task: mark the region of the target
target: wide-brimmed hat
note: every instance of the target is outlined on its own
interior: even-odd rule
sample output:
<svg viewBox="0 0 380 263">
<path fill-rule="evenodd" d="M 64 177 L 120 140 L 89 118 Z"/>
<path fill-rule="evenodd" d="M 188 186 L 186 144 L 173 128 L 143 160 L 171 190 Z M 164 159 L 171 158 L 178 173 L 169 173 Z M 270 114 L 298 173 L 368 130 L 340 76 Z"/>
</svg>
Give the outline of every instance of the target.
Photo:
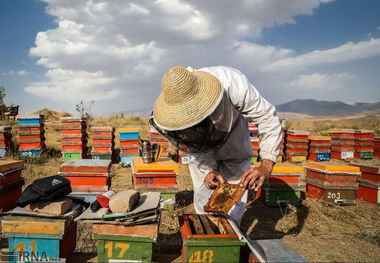
<svg viewBox="0 0 380 263">
<path fill-rule="evenodd" d="M 166 130 L 182 130 L 193 126 L 199 123 L 212 113 L 218 105 L 223 96 L 223 92 L 220 82 L 216 77 L 209 73 L 201 71 L 190 72 L 183 67 L 178 66 L 170 69 L 165 74 L 162 80 L 162 91 L 155 103 L 153 114 L 154 120 L 159 127 Z"/>
</svg>

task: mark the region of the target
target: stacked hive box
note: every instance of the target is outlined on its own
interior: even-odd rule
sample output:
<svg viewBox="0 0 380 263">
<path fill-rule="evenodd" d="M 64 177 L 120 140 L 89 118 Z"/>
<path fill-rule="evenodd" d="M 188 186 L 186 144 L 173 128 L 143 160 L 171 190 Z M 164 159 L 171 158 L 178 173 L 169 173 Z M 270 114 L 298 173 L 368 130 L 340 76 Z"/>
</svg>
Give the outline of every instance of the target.
<svg viewBox="0 0 380 263">
<path fill-rule="evenodd" d="M 298 130 L 288 130 L 286 133 L 286 157 L 287 161 L 294 162 L 299 162 L 306 161 L 306 159 L 308 152 L 308 140 L 309 132 Z"/>
<path fill-rule="evenodd" d="M 333 158 L 343 160 L 350 160 L 354 158 L 354 141 L 355 137 L 354 135 L 355 131 L 352 129 L 343 129 L 339 130 L 333 130 L 329 132 L 331 139 L 331 158 Z"/>
<path fill-rule="evenodd" d="M 9 155 L 12 149 L 12 136 L 11 131 L 12 127 L 10 126 L 0 126 L 0 157 L 4 157 L 5 155 Z"/>
<path fill-rule="evenodd" d="M 177 192 L 177 183 L 176 179 L 178 175 L 179 171 L 179 166 L 175 162 L 168 158 L 163 158 L 156 162 L 145 164 L 144 163 L 141 157 L 133 157 L 132 165 L 133 181 L 134 189 L 139 190 L 160 191 L 164 195 L 171 197 Z"/>
<path fill-rule="evenodd" d="M 257 160 L 258 162 L 259 150 L 259 135 L 257 126 L 254 123 L 250 122 L 248 123 L 248 127 L 251 139 L 251 144 L 253 151 L 252 163 L 255 163 Z"/>
<path fill-rule="evenodd" d="M 110 172 L 111 172 L 112 164 L 110 160 L 79 159 L 71 159 L 73 160 L 66 161 L 60 166 L 60 170 L 59 174 L 64 177 L 70 180 L 71 187 L 73 191 L 78 192 L 101 192 L 108 191 L 110 187 L 111 183 Z"/>
<path fill-rule="evenodd" d="M 330 155 L 331 137 L 327 136 L 309 136 L 309 160 L 316 161 L 329 161 L 330 157 Z"/>
<path fill-rule="evenodd" d="M 280 119 L 282 134 L 282 140 L 280 144 L 280 152 L 278 157 L 277 162 L 281 162 L 284 161 L 284 153 L 285 137 L 285 118 L 281 117 L 278 119 Z"/>
<path fill-rule="evenodd" d="M 359 182 L 359 187 L 357 191 L 357 198 L 363 200 L 374 203 L 380 204 L 380 165 L 364 164 L 355 163 L 351 163 L 351 165 L 355 166 L 360 168 L 361 174 L 358 180 Z"/>
<path fill-rule="evenodd" d="M 45 149 L 44 122 L 44 115 L 39 115 L 34 114 L 30 115 L 17 115 L 18 122 L 19 136 L 19 152 L 21 156 L 32 157 L 36 157 L 40 156 L 42 151 Z"/>
<path fill-rule="evenodd" d="M 240 248 L 246 244 L 239 239 L 239 238 L 228 221 L 224 216 L 200 215 L 193 214 L 195 215 L 184 215 L 179 218 L 181 236 L 183 245 L 182 250 L 182 262 L 239 262 L 240 258 Z"/>
<path fill-rule="evenodd" d="M 380 157 L 380 137 L 375 137 L 374 140 L 374 154 L 372 154 L 376 157 Z"/>
<path fill-rule="evenodd" d="M 252 163 L 254 163 L 258 161 L 259 151 L 259 145 L 260 139 L 257 137 L 251 137 L 251 144 L 253 152 Z"/>
<path fill-rule="evenodd" d="M 92 127 L 91 129 L 92 149 L 91 153 L 92 159 L 97 159 L 114 160 L 114 129 L 111 127 Z"/>
<path fill-rule="evenodd" d="M 163 151 L 161 155 L 161 156 L 165 157 L 169 156 L 169 150 L 168 152 L 169 147 L 169 143 L 167 139 L 159 133 L 152 127 L 150 127 L 149 130 L 149 139 L 152 145 L 153 144 L 158 144 L 163 146 Z M 180 154 L 184 154 L 185 158 L 187 155 L 183 152 Z"/>
<path fill-rule="evenodd" d="M 302 188 L 301 181 L 301 177 L 303 173 L 303 168 L 298 166 L 285 166 L 280 164 L 276 164 L 273 168 L 272 174 L 263 186 L 264 194 L 260 194 L 261 198 L 267 206 L 283 206 L 288 204 L 299 205 L 301 200 L 301 192 Z M 259 167 L 261 163 L 256 163 L 254 167 Z"/>
<path fill-rule="evenodd" d="M 22 188 L 24 181 L 21 175 L 21 170 L 25 169 L 23 161 L 8 161 L 2 160 L 0 163 L 0 211 L 4 212 L 14 208 L 16 202 L 22 193 Z"/>
<path fill-rule="evenodd" d="M 324 164 L 313 162 L 307 162 L 305 166 L 307 171 L 306 178 L 306 196 L 312 198 L 324 201 L 331 204 L 351 204 L 355 203 L 356 195 L 356 191 L 358 187 L 357 179 L 360 174 L 360 170 L 358 167 L 348 166 L 337 166 Z"/>
<path fill-rule="evenodd" d="M 117 131 L 119 131 L 120 151 L 120 159 L 122 164 L 127 165 L 131 165 L 132 163 L 132 158 L 136 156 L 140 156 L 139 147 L 140 149 L 140 138 L 139 129 L 137 128 L 121 128 Z"/>
<path fill-rule="evenodd" d="M 373 159 L 374 145 L 374 131 L 372 130 L 355 130 L 355 141 L 354 139 L 355 147 L 354 145 L 355 151 L 354 156 L 355 158 L 366 159 Z"/>
<path fill-rule="evenodd" d="M 85 118 L 69 117 L 61 117 L 62 131 L 62 150 L 63 160 L 77 159 L 86 158 L 87 154 L 87 122 Z"/>
</svg>

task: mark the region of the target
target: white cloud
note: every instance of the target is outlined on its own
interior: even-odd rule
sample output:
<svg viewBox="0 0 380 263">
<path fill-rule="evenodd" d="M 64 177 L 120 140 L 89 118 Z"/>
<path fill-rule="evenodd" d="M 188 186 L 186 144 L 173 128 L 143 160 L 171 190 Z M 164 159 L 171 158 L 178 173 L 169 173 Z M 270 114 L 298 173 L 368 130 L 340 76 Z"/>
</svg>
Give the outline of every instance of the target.
<svg viewBox="0 0 380 263">
<path fill-rule="evenodd" d="M 315 66 L 331 64 L 335 64 L 366 58 L 373 56 L 380 56 L 380 38 L 372 38 L 367 41 L 362 41 L 357 43 L 349 42 L 336 48 L 325 50 L 316 50 L 302 55 L 285 58 L 280 60 L 269 63 L 265 66 L 263 68 L 264 71 L 300 71 L 307 70 Z"/>
<path fill-rule="evenodd" d="M 36 96 L 61 101 L 73 102 L 85 98 L 99 100 L 128 100 L 123 105 L 131 105 L 140 99 L 151 105 L 155 96 L 146 97 L 140 89 L 157 95 L 160 88 L 160 79 L 164 71 L 174 65 L 193 65 L 228 64 L 231 59 L 229 53 L 232 49 L 243 62 L 245 53 L 253 56 L 258 64 L 285 58 L 292 55 L 291 50 L 253 44 L 239 40 L 258 36 L 263 28 L 288 23 L 295 23 L 294 16 L 301 15 L 310 15 L 324 0 L 281 0 L 254 0 L 250 1 L 240 0 L 236 1 L 224 0 L 201 1 L 179 0 L 159 0 L 155 1 L 145 0 L 135 1 L 115 0 L 111 1 L 101 0 L 85 0 L 81 1 L 71 0 L 44 0 L 47 4 L 47 12 L 56 18 L 57 28 L 37 33 L 34 47 L 30 48 L 30 55 L 38 58 L 37 64 L 47 68 L 46 81 L 33 82 L 28 85 L 25 91 Z M 132 92 L 135 97 L 131 97 Z"/>
<path fill-rule="evenodd" d="M 5 73 L 2 73 L 2 75 L 13 75 L 24 76 L 28 74 L 30 74 L 30 73 L 24 70 L 16 71 L 11 70 Z"/>
<path fill-rule="evenodd" d="M 377 31 L 380 31 L 380 26 L 378 26 L 377 29 Z"/>
<path fill-rule="evenodd" d="M 303 91 L 310 90 L 321 91 L 339 89 L 343 88 L 351 82 L 357 77 L 347 73 L 331 74 L 333 75 L 325 74 L 316 73 L 309 75 L 301 75 L 296 79 L 289 83 L 289 87 L 300 90 L 305 90 Z"/>
</svg>

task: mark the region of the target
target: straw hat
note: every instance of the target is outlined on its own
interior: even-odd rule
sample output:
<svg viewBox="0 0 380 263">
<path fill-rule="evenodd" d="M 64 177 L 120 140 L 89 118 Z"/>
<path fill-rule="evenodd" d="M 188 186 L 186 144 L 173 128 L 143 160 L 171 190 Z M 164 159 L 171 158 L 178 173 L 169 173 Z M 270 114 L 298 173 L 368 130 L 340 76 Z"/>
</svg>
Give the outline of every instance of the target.
<svg viewBox="0 0 380 263">
<path fill-rule="evenodd" d="M 170 69 L 164 76 L 162 80 L 162 91 L 155 103 L 153 114 L 156 124 L 161 128 L 167 130 L 180 130 L 188 128 L 199 123 L 212 113 L 218 105 L 224 95 L 219 80 L 214 76 L 209 73 L 201 71 L 190 72 L 183 67 L 178 66 Z"/>
</svg>

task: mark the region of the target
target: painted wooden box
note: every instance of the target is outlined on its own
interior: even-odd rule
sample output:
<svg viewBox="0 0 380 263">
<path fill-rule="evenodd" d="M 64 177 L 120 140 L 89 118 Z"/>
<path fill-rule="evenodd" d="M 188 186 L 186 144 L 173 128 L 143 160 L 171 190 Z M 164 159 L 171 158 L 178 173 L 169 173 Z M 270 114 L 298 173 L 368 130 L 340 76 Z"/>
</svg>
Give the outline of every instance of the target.
<svg viewBox="0 0 380 263">
<path fill-rule="evenodd" d="M 358 186 L 353 186 L 350 188 L 346 187 L 332 186 L 321 185 L 312 180 L 306 179 L 307 184 L 306 185 L 306 197 L 325 201 L 326 203 L 335 204 L 355 204 L 356 195 L 356 191 L 358 188 Z"/>
<path fill-rule="evenodd" d="M 41 149 L 30 149 L 26 150 L 20 150 L 19 152 L 20 156 L 25 157 L 40 157 L 42 152 Z"/>
<path fill-rule="evenodd" d="M 316 161 L 329 161 L 330 159 L 330 152 L 319 152 L 315 153 L 311 152 L 309 154 L 309 160 Z"/>
<path fill-rule="evenodd" d="M 79 159 L 84 158 L 83 153 L 81 152 L 63 152 L 62 154 L 64 162 L 65 161 L 67 161 L 73 159 Z"/>
<path fill-rule="evenodd" d="M 198 215 L 184 215 L 179 218 L 181 235 L 183 244 L 182 251 L 182 262 L 239 262 L 240 258 L 240 248 L 246 244 L 241 242 L 229 223 L 224 216 Z"/>
<path fill-rule="evenodd" d="M 129 226 L 106 224 L 94 224 L 92 229 L 93 237 L 97 240 L 98 252 L 98 262 L 109 262 L 112 260 L 120 260 L 120 262 L 151 262 L 158 232 L 158 223 L 153 224 L 133 226 Z"/>
<path fill-rule="evenodd" d="M 290 155 L 286 154 L 286 160 L 290 162 L 302 162 L 306 161 L 306 154 L 305 156 L 295 155 Z"/>
<path fill-rule="evenodd" d="M 354 156 L 356 158 L 365 160 L 369 159 L 373 159 L 373 151 L 371 152 L 367 151 L 369 152 L 364 151 L 362 152 L 355 151 Z"/>
<path fill-rule="evenodd" d="M 76 241 L 76 224 L 64 219 L 41 218 L 37 217 L 19 216 L 9 216 L 2 220 L 2 233 L 4 237 L 8 237 L 9 241 L 9 252 L 17 253 L 16 258 L 12 258 L 11 262 L 28 261 L 41 261 L 56 260 L 60 258 L 64 258 L 67 259 L 72 253 L 75 247 Z M 30 260 L 32 258 L 35 260 Z"/>
<path fill-rule="evenodd" d="M 140 136 L 140 130 L 137 128 L 122 128 L 118 129 L 119 134 L 119 138 L 122 139 L 135 139 L 139 140 Z"/>
<path fill-rule="evenodd" d="M 133 179 L 134 189 L 177 189 L 177 184 L 176 179 L 178 175 L 179 170 L 179 166 L 175 162 L 168 158 L 163 158 L 156 162 L 145 164 L 144 163 L 141 157 L 133 157 L 132 166 Z"/>
<path fill-rule="evenodd" d="M 363 200 L 366 201 L 377 204 L 380 204 L 380 183 L 375 183 L 368 181 L 364 180 L 360 180 L 359 183 L 359 187 L 357 191 L 357 199 Z"/>
<path fill-rule="evenodd" d="M 344 151 L 334 150 L 332 147 L 331 154 L 331 158 L 343 160 L 350 160 L 354 158 L 354 151 Z"/>
<path fill-rule="evenodd" d="M 348 165 L 359 167 L 360 171 L 361 171 L 360 180 L 363 180 L 371 182 L 371 183 L 380 184 L 380 164 L 376 164 L 358 163 L 351 163 Z"/>
</svg>

